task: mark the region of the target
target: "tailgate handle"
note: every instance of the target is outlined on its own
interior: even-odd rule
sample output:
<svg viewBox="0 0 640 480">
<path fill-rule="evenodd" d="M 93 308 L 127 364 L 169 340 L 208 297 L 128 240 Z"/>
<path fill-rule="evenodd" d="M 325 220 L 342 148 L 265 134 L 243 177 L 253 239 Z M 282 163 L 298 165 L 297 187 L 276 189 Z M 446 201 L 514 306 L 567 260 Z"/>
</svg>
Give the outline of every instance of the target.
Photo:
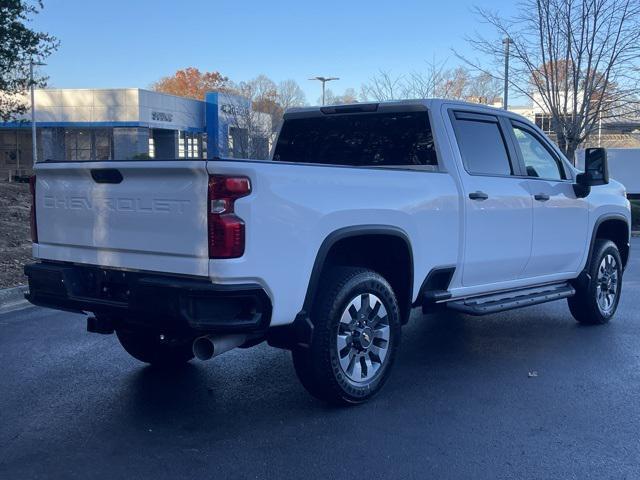
<svg viewBox="0 0 640 480">
<path fill-rule="evenodd" d="M 121 172 L 117 169 L 106 168 L 106 169 L 91 169 L 91 175 L 93 179 L 96 183 L 101 183 L 118 184 L 122 182 L 123 178 Z"/>
</svg>

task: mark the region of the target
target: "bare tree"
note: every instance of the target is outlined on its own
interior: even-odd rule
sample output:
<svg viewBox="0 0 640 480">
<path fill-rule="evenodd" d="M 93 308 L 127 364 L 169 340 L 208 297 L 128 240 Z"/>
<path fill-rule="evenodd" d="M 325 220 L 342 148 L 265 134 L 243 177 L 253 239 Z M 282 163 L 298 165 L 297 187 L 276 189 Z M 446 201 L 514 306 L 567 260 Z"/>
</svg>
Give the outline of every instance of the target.
<svg viewBox="0 0 640 480">
<path fill-rule="evenodd" d="M 465 67 L 447 68 L 446 63 L 434 60 L 426 63 L 425 69 L 414 71 L 406 75 L 395 76 L 387 71 L 381 71 L 368 82 L 362 86 L 361 95 L 362 100 L 372 100 L 381 101 L 414 98 L 441 98 L 465 100 L 480 103 L 492 103 L 496 96 L 496 85 L 499 93 L 499 80 L 483 73 L 473 76 Z"/>
<path fill-rule="evenodd" d="M 498 78 L 490 74 L 483 72 L 481 72 L 471 78 L 473 79 L 469 83 L 466 94 L 468 100 L 491 105 L 499 101 L 501 98 L 503 86 L 503 82 Z"/>
<path fill-rule="evenodd" d="M 454 71 L 446 68 L 446 61 L 440 62 L 434 60 L 426 63 L 426 67 L 422 70 L 418 71 L 414 71 L 407 77 L 403 83 L 402 94 L 403 98 L 462 98 L 467 78 L 466 72 L 461 69 Z"/>
<path fill-rule="evenodd" d="M 292 79 L 281 81 L 278 85 L 263 73 L 251 80 L 242 82 L 236 85 L 232 85 L 231 92 L 249 99 L 251 101 L 252 109 L 256 112 L 260 112 L 269 115 L 271 118 L 272 132 L 270 136 L 274 137 L 277 133 L 282 123 L 283 114 L 288 108 L 302 106 L 306 103 L 306 98 L 304 93 L 300 86 Z"/>
<path fill-rule="evenodd" d="M 533 101 L 539 108 L 550 115 L 552 128 L 557 137 L 557 143 L 568 158 L 573 159 L 577 148 L 596 127 L 599 121 L 623 113 L 630 114 L 638 112 L 640 85 L 637 72 L 640 61 L 640 1 L 634 0 L 522 0 L 519 5 L 520 14 L 512 18 L 505 18 L 496 13 L 480 8 L 475 9 L 481 20 L 494 27 L 500 38 L 511 38 L 511 57 L 510 86 Z M 496 39 L 475 36 L 468 40 L 475 49 L 492 60 L 492 66 L 458 55 L 477 69 L 492 76 L 504 59 L 502 44 Z"/>
<path fill-rule="evenodd" d="M 336 95 L 331 89 L 327 89 L 325 93 L 325 104 L 330 105 L 338 105 L 358 103 L 358 95 L 355 89 L 351 88 L 346 88 L 342 95 Z M 318 104 L 320 104 L 322 100 L 322 96 L 318 100 Z"/>
<path fill-rule="evenodd" d="M 286 111 L 288 108 L 304 106 L 306 103 L 306 97 L 303 90 L 295 80 L 290 79 L 279 82 L 277 89 L 277 101 L 282 109 Z"/>
<path fill-rule="evenodd" d="M 226 107 L 223 113 L 227 118 L 229 127 L 227 143 L 230 151 L 228 155 L 238 158 L 268 159 L 269 147 L 274 138 L 274 134 L 271 125 L 271 117 L 266 113 L 255 111 L 250 107 L 250 103 L 241 98 L 227 92 L 222 93 Z"/>
<path fill-rule="evenodd" d="M 284 111 L 278 100 L 278 86 L 263 73 L 250 80 L 232 86 L 231 93 L 248 100 L 248 108 L 239 110 L 232 115 L 232 124 L 240 132 L 247 132 L 238 140 L 234 140 L 234 150 L 241 156 L 245 158 L 264 158 L 268 149 L 263 147 L 262 143 L 265 138 L 271 143 L 275 137 Z"/>
<path fill-rule="evenodd" d="M 252 105 L 253 110 L 275 116 L 280 115 L 282 108 L 278 102 L 278 93 L 276 84 L 264 74 L 261 74 L 250 80 L 241 82 L 233 89 L 240 95 L 250 100 Z"/>
<path fill-rule="evenodd" d="M 272 127 L 275 133 L 279 130 L 282 124 L 284 112 L 288 109 L 294 107 L 300 107 L 306 105 L 306 97 L 303 90 L 295 80 L 290 79 L 279 82 L 276 92 L 276 101 L 280 109 L 277 115 L 272 116 Z"/>
<path fill-rule="evenodd" d="M 405 79 L 404 76 L 395 76 L 389 71 L 380 70 L 377 75 L 371 78 L 369 82 L 361 86 L 361 98 L 365 100 L 385 101 L 398 99 L 403 97 Z"/>
<path fill-rule="evenodd" d="M 347 90 L 346 88 L 341 96 L 340 95 L 339 102 L 341 104 L 349 104 L 358 103 L 358 95 L 355 89 L 353 88 L 347 88 Z"/>
<path fill-rule="evenodd" d="M 245 158 L 266 159 L 268 155 L 268 143 L 273 140 L 274 134 L 272 127 L 272 121 L 273 115 L 278 115 L 278 107 L 275 101 L 275 85 L 266 76 L 259 76 L 252 80 L 235 85 L 225 92 L 221 92 L 224 103 L 221 107 L 222 113 L 227 119 L 229 127 L 229 133 L 228 144 L 231 151 L 230 154 L 237 158 Z M 263 143 L 267 142 L 266 149 Z"/>
<path fill-rule="evenodd" d="M 464 67 L 459 67 L 453 70 L 446 70 L 439 87 L 439 91 L 436 91 L 436 96 L 441 98 L 460 99 L 464 100 L 468 99 L 468 95 L 467 91 L 472 80 L 468 71 Z"/>
</svg>

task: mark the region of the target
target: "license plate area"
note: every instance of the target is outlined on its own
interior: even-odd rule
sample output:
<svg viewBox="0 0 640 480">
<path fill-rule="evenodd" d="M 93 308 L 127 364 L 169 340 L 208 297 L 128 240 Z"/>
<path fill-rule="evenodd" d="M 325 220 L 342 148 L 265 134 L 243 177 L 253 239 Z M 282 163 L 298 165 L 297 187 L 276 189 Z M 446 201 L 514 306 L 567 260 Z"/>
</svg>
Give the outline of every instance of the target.
<svg viewBox="0 0 640 480">
<path fill-rule="evenodd" d="M 89 298 L 113 302 L 128 303 L 134 278 L 134 274 L 127 272 L 88 267 L 73 271 L 73 278 L 66 284 L 70 285 L 71 295 L 75 297 Z"/>
</svg>

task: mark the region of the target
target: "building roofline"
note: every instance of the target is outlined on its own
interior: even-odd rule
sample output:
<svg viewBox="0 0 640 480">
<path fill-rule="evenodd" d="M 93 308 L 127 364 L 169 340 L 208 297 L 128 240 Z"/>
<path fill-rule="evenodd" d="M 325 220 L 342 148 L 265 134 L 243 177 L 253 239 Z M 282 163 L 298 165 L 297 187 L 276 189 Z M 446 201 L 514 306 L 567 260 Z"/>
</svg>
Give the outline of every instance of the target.
<svg viewBox="0 0 640 480">
<path fill-rule="evenodd" d="M 72 91 L 70 90 L 79 91 L 101 91 L 124 90 L 144 90 L 137 87 L 128 87 L 98 88 L 75 88 L 71 87 L 67 88 L 51 87 L 52 88 L 46 87 L 48 88 L 36 88 L 35 91 Z"/>
<path fill-rule="evenodd" d="M 34 90 L 37 92 L 69 92 L 73 91 L 94 92 L 121 91 L 135 91 L 140 92 L 144 91 L 153 95 L 158 95 L 177 98 L 183 100 L 205 103 L 204 99 L 200 100 L 188 97 L 185 97 L 173 94 L 155 91 L 147 88 L 133 87 L 117 87 L 113 88 L 39 88 Z"/>
<path fill-rule="evenodd" d="M 34 90 L 37 92 L 59 92 L 82 91 L 89 92 L 94 91 L 98 92 L 113 91 L 132 91 L 145 92 L 150 94 L 177 98 L 181 100 L 193 101 L 195 102 L 206 103 L 205 98 L 201 99 L 196 99 L 168 93 L 155 91 L 148 88 L 132 87 L 99 88 L 59 88 L 55 87 L 53 88 L 38 88 Z M 247 98 L 240 95 L 231 93 L 211 91 L 205 93 L 216 93 L 220 95 L 227 95 L 240 98 Z"/>
</svg>

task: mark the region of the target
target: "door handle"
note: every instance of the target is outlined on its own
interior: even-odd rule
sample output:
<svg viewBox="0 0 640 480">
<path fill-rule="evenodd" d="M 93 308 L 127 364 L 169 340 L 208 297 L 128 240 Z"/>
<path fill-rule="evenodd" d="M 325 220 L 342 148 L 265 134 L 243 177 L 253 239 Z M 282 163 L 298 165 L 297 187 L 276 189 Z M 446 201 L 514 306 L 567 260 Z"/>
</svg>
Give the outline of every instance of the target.
<svg viewBox="0 0 640 480">
<path fill-rule="evenodd" d="M 483 201 L 488 199 L 490 197 L 484 192 L 480 191 L 476 191 L 476 192 L 469 193 L 468 197 L 472 200 L 476 200 Z"/>
<path fill-rule="evenodd" d="M 550 197 L 548 194 L 544 193 L 540 193 L 535 195 L 534 196 L 535 200 L 540 201 L 547 201 L 551 198 Z"/>
</svg>

